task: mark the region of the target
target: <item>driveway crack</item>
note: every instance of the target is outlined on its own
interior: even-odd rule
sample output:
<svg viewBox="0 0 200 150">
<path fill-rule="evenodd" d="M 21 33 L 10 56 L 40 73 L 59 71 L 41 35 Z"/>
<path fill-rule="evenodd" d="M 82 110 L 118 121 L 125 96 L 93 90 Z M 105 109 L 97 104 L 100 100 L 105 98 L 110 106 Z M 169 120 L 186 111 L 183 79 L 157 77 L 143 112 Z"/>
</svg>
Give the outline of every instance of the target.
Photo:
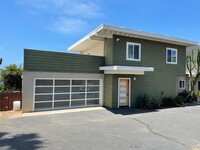
<svg viewBox="0 0 200 150">
<path fill-rule="evenodd" d="M 159 133 L 154 130 L 153 131 L 153 127 L 146 123 L 138 119 L 134 118 L 129 118 L 136 121 L 145 126 L 148 131 L 153 134 L 160 137 L 173 142 L 180 145 L 187 147 L 189 146 L 185 144 L 176 140 L 176 139 L 169 137 L 166 136 Z"/>
</svg>

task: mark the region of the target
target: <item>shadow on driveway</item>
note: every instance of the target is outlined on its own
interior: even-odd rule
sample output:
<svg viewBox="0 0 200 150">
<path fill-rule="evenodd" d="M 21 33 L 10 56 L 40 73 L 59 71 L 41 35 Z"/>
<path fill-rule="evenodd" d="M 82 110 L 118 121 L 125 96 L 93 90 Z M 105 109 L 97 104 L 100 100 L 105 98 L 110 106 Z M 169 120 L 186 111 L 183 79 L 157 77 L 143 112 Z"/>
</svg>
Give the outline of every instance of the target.
<svg viewBox="0 0 200 150">
<path fill-rule="evenodd" d="M 36 150 L 40 148 L 44 147 L 43 144 L 44 142 L 41 140 L 39 135 L 34 133 L 26 134 L 19 134 L 12 136 L 11 134 L 9 137 L 9 133 L 5 132 L 0 132 L 0 149 L 7 148 L 5 149 L 14 150 Z M 6 136 L 8 137 L 5 137 Z"/>
<path fill-rule="evenodd" d="M 145 113 L 158 112 L 158 110 L 154 109 L 139 109 L 127 107 L 113 108 L 106 108 L 106 107 L 104 108 L 111 112 L 115 114 L 128 115 L 138 114 Z"/>
</svg>

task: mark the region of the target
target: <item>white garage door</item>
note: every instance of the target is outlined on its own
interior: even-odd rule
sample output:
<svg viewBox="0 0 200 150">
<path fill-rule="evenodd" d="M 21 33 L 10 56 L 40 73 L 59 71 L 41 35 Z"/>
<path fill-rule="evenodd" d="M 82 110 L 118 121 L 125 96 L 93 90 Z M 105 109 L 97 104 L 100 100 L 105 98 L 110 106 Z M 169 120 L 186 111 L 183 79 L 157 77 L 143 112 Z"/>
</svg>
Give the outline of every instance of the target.
<svg viewBox="0 0 200 150">
<path fill-rule="evenodd" d="M 76 107 L 93 106 L 100 105 L 101 93 L 100 94 L 101 88 L 101 84 L 100 79 L 48 79 L 35 79 L 34 104 L 34 110 L 40 110 L 66 108 Z"/>
</svg>

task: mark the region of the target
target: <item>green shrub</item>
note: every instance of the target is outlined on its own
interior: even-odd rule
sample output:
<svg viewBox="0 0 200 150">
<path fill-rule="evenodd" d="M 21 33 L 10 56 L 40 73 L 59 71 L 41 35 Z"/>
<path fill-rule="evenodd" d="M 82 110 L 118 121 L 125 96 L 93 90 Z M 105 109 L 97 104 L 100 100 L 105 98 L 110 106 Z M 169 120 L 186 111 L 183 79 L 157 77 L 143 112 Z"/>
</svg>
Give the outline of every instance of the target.
<svg viewBox="0 0 200 150">
<path fill-rule="evenodd" d="M 164 107 L 173 107 L 173 103 L 174 99 L 171 97 L 163 97 L 161 101 L 161 106 Z"/>
<path fill-rule="evenodd" d="M 150 96 L 146 94 L 145 94 L 141 96 L 139 96 L 136 100 L 136 108 L 145 109 L 149 108 L 148 107 L 148 103 L 150 99 Z"/>
<path fill-rule="evenodd" d="M 175 106 L 181 107 L 185 106 L 185 102 L 184 104 L 185 98 L 182 96 L 177 95 L 173 100 L 173 106 L 177 107 Z"/>
<path fill-rule="evenodd" d="M 0 85 L 0 91 L 3 91 L 4 90 L 4 86 L 1 84 Z"/>
<path fill-rule="evenodd" d="M 137 98 L 136 103 L 136 107 L 142 109 L 156 109 L 160 108 L 161 104 L 161 100 L 162 98 L 163 92 L 161 92 L 160 98 L 157 99 L 154 97 L 151 98 L 149 95 L 145 94 Z"/>
<path fill-rule="evenodd" d="M 170 97 L 164 97 L 161 102 L 161 106 L 164 107 L 183 107 L 185 103 L 184 102 L 185 98 L 182 96 L 178 95 L 174 98 Z"/>
<path fill-rule="evenodd" d="M 157 99 L 154 97 L 148 101 L 147 106 L 148 109 L 156 109 L 160 108 L 161 100 L 159 99 Z"/>
<path fill-rule="evenodd" d="M 188 97 L 189 93 L 189 92 L 185 90 L 183 91 L 178 93 L 178 96 L 180 96 L 184 98 L 184 102 L 189 103 L 196 100 L 196 98 L 195 93 L 192 97 L 191 95 L 189 96 Z"/>
</svg>

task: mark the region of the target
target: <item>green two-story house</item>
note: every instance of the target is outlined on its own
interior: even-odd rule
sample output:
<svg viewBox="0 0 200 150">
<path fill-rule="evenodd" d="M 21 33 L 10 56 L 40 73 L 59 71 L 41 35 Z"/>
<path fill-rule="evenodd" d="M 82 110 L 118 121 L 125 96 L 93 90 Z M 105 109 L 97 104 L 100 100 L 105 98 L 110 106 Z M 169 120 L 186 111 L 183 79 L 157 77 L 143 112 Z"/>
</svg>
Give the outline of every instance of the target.
<svg viewBox="0 0 200 150">
<path fill-rule="evenodd" d="M 137 97 L 146 94 L 159 98 L 161 91 L 164 92 L 164 96 L 174 96 L 180 91 L 187 87 L 185 66 L 186 58 L 186 47 L 198 45 L 197 42 L 157 34 L 140 31 L 114 26 L 108 25 L 100 25 L 100 26 L 78 41 L 68 48 L 69 52 L 77 52 L 81 54 L 65 53 L 24 49 L 24 64 L 23 87 L 23 112 L 51 109 L 96 106 L 100 105 L 112 108 L 118 108 L 123 106 L 134 107 Z"/>
</svg>

